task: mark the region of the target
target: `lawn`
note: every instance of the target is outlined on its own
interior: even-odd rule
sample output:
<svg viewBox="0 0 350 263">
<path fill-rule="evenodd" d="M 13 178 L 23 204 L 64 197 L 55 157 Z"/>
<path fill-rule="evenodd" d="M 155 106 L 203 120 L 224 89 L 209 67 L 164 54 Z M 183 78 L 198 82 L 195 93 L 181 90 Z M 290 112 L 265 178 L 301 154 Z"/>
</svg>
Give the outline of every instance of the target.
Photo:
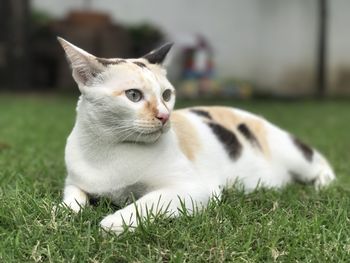
<svg viewBox="0 0 350 263">
<path fill-rule="evenodd" d="M 56 213 L 51 212 L 54 205 L 61 201 L 65 173 L 63 154 L 65 140 L 74 122 L 75 110 L 75 98 L 48 96 L 32 97 L 1 95 L 0 100 L 0 252 L 0 262 L 232 262 L 297 262 L 348 262 L 350 257 L 350 101 L 335 101 L 317 102 L 313 101 L 285 102 L 272 101 L 216 102 L 246 109 L 264 116 L 280 126 L 287 129 L 322 151 L 334 166 L 338 178 L 336 183 L 327 190 L 316 192 L 311 187 L 299 185 L 290 186 L 281 191 L 262 190 L 246 195 L 238 191 L 228 190 L 221 201 L 212 201 L 207 210 L 193 216 L 187 215 L 174 220 L 166 219 L 143 225 L 133 233 L 125 233 L 119 236 L 101 234 L 98 225 L 100 220 L 114 209 L 106 200 L 75 215 L 66 210 L 61 210 Z M 181 102 L 179 106 L 198 104 L 198 102 Z"/>
</svg>

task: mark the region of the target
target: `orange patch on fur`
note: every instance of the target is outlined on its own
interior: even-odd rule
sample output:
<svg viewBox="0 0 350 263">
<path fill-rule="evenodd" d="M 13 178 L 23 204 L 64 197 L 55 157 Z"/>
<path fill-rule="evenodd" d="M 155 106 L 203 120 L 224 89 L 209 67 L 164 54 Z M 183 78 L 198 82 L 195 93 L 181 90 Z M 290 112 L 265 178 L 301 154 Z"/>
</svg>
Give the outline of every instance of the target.
<svg viewBox="0 0 350 263">
<path fill-rule="evenodd" d="M 157 116 L 158 112 L 157 105 L 157 101 L 155 97 L 152 97 L 150 100 L 145 102 L 145 105 L 139 113 L 140 120 L 141 119 L 153 119 Z"/>
<path fill-rule="evenodd" d="M 217 107 L 200 107 L 198 108 L 208 112 L 214 121 L 218 123 L 228 129 L 235 132 L 235 134 L 241 137 L 240 133 L 237 130 L 238 125 L 242 124 L 242 123 L 246 125 L 256 138 L 259 143 L 261 147 L 262 152 L 268 157 L 270 156 L 270 149 L 268 143 L 265 125 L 263 121 L 255 118 L 246 117 L 239 114 L 235 114 L 230 108 L 222 107 Z M 242 137 L 241 141 L 245 140 Z"/>
<path fill-rule="evenodd" d="M 146 109 L 150 112 L 155 116 L 158 114 L 157 103 L 157 101 L 155 97 L 154 96 L 150 99 L 151 100 L 146 102 Z"/>
<path fill-rule="evenodd" d="M 134 88 L 136 86 L 138 86 L 138 82 L 134 80 L 130 80 L 128 81 L 124 81 L 118 84 L 118 85 L 112 93 L 112 96 L 119 96 L 123 94 L 124 94 L 125 91 Z"/>
<path fill-rule="evenodd" d="M 251 120 L 246 119 L 244 122 L 256 137 L 261 146 L 262 150 L 267 157 L 270 157 L 270 149 L 268 143 L 267 137 L 266 130 L 262 122 L 263 121 L 249 119 Z"/>
<path fill-rule="evenodd" d="M 171 118 L 171 124 L 177 136 L 179 144 L 181 150 L 189 160 L 193 161 L 195 158 L 196 154 L 199 150 L 200 148 L 200 144 L 199 139 L 197 133 L 197 131 L 191 123 L 184 115 L 184 114 L 178 111 L 176 111 L 172 113 Z"/>
<path fill-rule="evenodd" d="M 112 96 L 116 96 L 114 97 L 122 95 L 124 92 L 124 90 L 117 90 L 112 92 Z"/>
</svg>

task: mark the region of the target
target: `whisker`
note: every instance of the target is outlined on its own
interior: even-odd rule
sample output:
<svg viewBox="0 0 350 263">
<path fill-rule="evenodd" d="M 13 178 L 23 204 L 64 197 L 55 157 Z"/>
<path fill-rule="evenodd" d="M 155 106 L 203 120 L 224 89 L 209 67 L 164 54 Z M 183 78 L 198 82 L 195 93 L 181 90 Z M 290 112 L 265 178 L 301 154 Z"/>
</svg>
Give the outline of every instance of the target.
<svg viewBox="0 0 350 263">
<path fill-rule="evenodd" d="M 134 134 L 134 132 L 130 132 L 129 134 L 121 139 L 122 142 L 126 141 L 126 139 L 130 137 L 130 136 Z"/>
</svg>

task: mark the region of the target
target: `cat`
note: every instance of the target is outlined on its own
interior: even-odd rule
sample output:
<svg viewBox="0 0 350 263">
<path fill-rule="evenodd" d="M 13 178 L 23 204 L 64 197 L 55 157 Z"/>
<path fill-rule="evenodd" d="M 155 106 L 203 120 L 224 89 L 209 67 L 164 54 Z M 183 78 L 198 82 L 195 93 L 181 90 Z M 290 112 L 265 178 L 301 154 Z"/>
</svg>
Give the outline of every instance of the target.
<svg viewBox="0 0 350 263">
<path fill-rule="evenodd" d="M 224 187 L 229 187 L 238 182 L 247 192 L 252 191 L 258 187 L 279 188 L 296 181 L 313 185 L 318 189 L 326 186 L 335 179 L 335 174 L 325 158 L 316 150 L 308 146 L 293 136 L 258 116 L 239 109 L 215 106 L 210 107 L 200 106 L 173 111 L 176 91 L 166 77 L 166 70 L 163 63 L 173 44 L 166 44 L 140 58 L 134 59 L 109 59 L 96 57 L 61 38 L 57 38 L 65 52 L 72 69 L 72 73 L 81 93 L 76 109 L 77 115 L 74 127 L 67 140 L 65 155 L 67 174 L 65 182 L 63 203 L 75 212 L 89 204 L 89 198 L 105 196 L 118 203 L 132 194 L 137 200 L 103 219 L 100 224 L 103 229 L 120 234 L 124 229 L 125 225 L 132 229 L 150 212 L 155 213 L 163 212 L 170 216 L 177 216 L 184 207 L 190 211 L 203 209 L 214 194 L 219 197 Z"/>
</svg>

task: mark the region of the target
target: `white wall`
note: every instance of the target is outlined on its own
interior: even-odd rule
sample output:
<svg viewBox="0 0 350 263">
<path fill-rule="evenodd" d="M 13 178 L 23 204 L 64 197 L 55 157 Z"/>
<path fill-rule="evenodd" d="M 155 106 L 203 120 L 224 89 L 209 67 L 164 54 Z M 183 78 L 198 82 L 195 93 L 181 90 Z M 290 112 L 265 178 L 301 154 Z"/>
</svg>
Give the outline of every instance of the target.
<svg viewBox="0 0 350 263">
<path fill-rule="evenodd" d="M 311 90 L 314 83 L 314 77 L 316 37 L 316 28 L 315 17 L 316 13 L 314 1 L 295 0 L 291 1 L 269 0 L 264 0 L 257 3 L 259 11 L 259 22 L 256 24 L 258 33 L 257 41 L 259 41 L 258 54 L 256 58 L 258 62 L 256 73 L 256 82 L 263 86 L 269 87 L 279 93 L 286 93 L 290 91 L 294 93 L 303 93 Z"/>
<path fill-rule="evenodd" d="M 106 0 L 102 1 L 93 1 L 93 9 L 101 10 L 110 14 L 117 21 L 130 24 L 144 22 L 144 21 L 151 22 L 163 28 L 170 38 L 178 38 L 183 35 L 200 33 L 207 37 L 214 47 L 216 54 L 217 70 L 220 75 L 232 75 L 232 73 L 245 77 L 249 77 L 249 72 L 254 62 L 254 54 L 256 47 L 256 37 L 255 26 L 257 22 L 257 17 L 255 0 L 241 0 L 235 1 L 229 0 L 211 1 L 195 0 L 191 1 L 183 0 L 170 1 L 152 0 L 145 1 L 125 0 L 113 1 L 115 0 Z M 59 0 L 34 0 L 32 5 L 36 8 L 47 11 L 59 17 L 63 17 L 71 8 L 81 8 L 83 1 Z"/>
<path fill-rule="evenodd" d="M 330 25 L 329 30 L 329 57 L 329 85 L 331 88 L 331 93 L 343 93 L 350 94 L 350 1 L 346 0 L 330 0 L 330 12 L 331 10 L 329 21 Z"/>
<path fill-rule="evenodd" d="M 149 0 L 145 1 L 129 0 L 94 0 L 91 8 L 109 13 L 115 21 L 131 24 L 142 22 L 151 22 L 161 27 L 168 34 L 169 38 L 176 39 L 183 35 L 200 33 L 206 37 L 214 47 L 217 73 L 221 77 L 232 76 L 241 79 L 251 80 L 260 86 L 282 94 L 291 93 L 310 93 L 314 89 L 315 81 L 315 76 L 317 32 L 317 0 L 295 0 L 291 1 L 273 0 L 221 0 L 217 1 L 203 0 Z M 332 70 L 345 64 L 347 69 L 350 64 L 350 56 L 344 56 L 344 50 L 350 55 L 350 35 L 347 31 L 348 19 L 350 12 L 350 0 L 331 0 L 331 20 L 330 61 Z M 83 1 L 59 0 L 32 0 L 34 7 L 48 12 L 58 17 L 63 17 L 71 8 L 80 9 L 83 5 Z M 334 72 L 329 83 L 337 83 Z"/>
</svg>

